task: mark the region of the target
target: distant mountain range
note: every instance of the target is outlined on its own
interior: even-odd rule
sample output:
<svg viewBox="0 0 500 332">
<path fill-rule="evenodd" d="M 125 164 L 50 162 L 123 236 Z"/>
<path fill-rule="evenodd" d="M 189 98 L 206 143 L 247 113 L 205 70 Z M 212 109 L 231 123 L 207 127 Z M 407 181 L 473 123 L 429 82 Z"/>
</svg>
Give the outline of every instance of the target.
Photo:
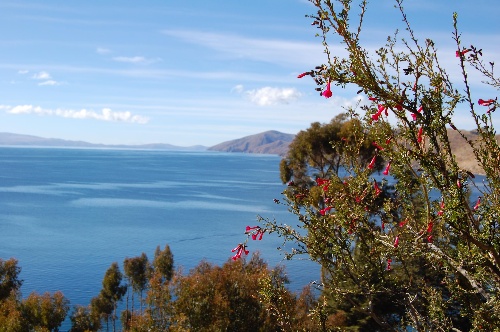
<svg viewBox="0 0 500 332">
<path fill-rule="evenodd" d="M 53 147 L 90 148 L 105 148 L 128 149 L 150 149 L 180 151 L 204 151 L 208 150 L 212 151 L 229 152 L 255 153 L 284 155 L 288 150 L 288 145 L 293 139 L 295 135 L 282 133 L 277 131 L 267 131 L 262 133 L 224 142 L 212 147 L 208 147 L 200 145 L 185 147 L 168 144 L 159 143 L 136 145 L 116 145 L 96 144 L 83 141 L 77 141 L 52 138 L 46 138 L 35 136 L 10 133 L 0 133 L 0 146 Z"/>
<path fill-rule="evenodd" d="M 35 136 L 9 133 L 0 133 L 0 146 L 20 146 L 53 147 L 93 148 L 106 148 L 129 149 L 148 149 L 171 150 L 205 151 L 207 147 L 199 145 L 187 147 L 175 146 L 176 145 L 158 143 L 138 145 L 115 145 L 97 144 L 81 141 L 77 141 L 49 138 L 44 138 Z"/>
<path fill-rule="evenodd" d="M 231 152 L 253 153 L 266 154 L 275 154 L 284 156 L 288 150 L 289 145 L 294 139 L 295 135 L 291 134 L 282 133 L 278 131 L 267 131 L 262 133 L 248 136 L 242 138 L 224 142 L 207 149 L 212 151 Z"/>
<path fill-rule="evenodd" d="M 0 146 L 23 146 L 56 147 L 93 148 L 142 149 L 150 149 L 180 151 L 212 151 L 267 154 L 273 154 L 282 156 L 286 155 L 289 145 L 293 140 L 296 135 L 283 133 L 278 131 L 268 131 L 221 143 L 212 147 L 208 147 L 199 145 L 187 147 L 178 146 L 167 144 L 119 145 L 114 145 L 94 144 L 82 141 L 74 141 L 9 133 L 0 133 Z M 476 174 L 484 173 L 477 163 L 471 148 L 462 138 L 457 131 L 450 129 L 448 133 L 452 149 L 454 153 L 459 166 Z M 480 139 L 476 131 L 461 131 L 469 140 L 474 141 Z M 500 134 L 496 137 L 500 142 Z"/>
</svg>

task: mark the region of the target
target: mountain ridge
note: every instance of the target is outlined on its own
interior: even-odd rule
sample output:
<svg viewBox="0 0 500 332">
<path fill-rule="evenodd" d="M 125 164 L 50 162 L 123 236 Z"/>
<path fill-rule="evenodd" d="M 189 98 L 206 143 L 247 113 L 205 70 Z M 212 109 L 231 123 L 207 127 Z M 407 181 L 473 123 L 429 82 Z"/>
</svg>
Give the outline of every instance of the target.
<svg viewBox="0 0 500 332">
<path fill-rule="evenodd" d="M 241 138 L 223 142 L 219 144 L 209 147 L 198 145 L 188 147 L 184 147 L 161 143 L 156 143 L 137 145 L 111 145 L 90 143 L 83 141 L 75 141 L 52 138 L 44 138 L 36 136 L 10 133 L 0 132 L 0 146 L 51 147 L 90 148 L 147 149 L 179 151 L 207 151 L 270 154 L 285 156 L 295 135 L 283 133 L 275 130 L 270 130 L 258 134 L 246 136 Z M 477 162 L 474 154 L 470 145 L 465 142 L 459 132 L 449 128 L 448 135 L 458 166 L 475 174 L 484 174 L 484 172 Z M 476 131 L 459 130 L 472 142 L 477 142 L 480 138 Z M 500 141 L 500 135 L 497 135 L 497 140 Z"/>
<path fill-rule="evenodd" d="M 0 146 L 48 147 L 60 147 L 83 148 L 98 148 L 137 149 L 148 149 L 171 150 L 205 151 L 208 147 L 199 145 L 184 147 L 169 144 L 159 143 L 154 143 L 134 145 L 118 144 L 119 145 L 107 144 L 99 144 L 82 141 L 72 140 L 67 140 L 55 138 L 46 138 L 37 136 L 11 133 L 5 132 L 0 132 Z"/>
<path fill-rule="evenodd" d="M 268 154 L 275 154 L 283 156 L 287 153 L 289 145 L 293 140 L 296 135 L 284 133 L 274 130 L 270 130 L 261 133 L 247 136 L 237 139 L 224 142 L 208 148 L 209 151 L 232 152 Z"/>
</svg>

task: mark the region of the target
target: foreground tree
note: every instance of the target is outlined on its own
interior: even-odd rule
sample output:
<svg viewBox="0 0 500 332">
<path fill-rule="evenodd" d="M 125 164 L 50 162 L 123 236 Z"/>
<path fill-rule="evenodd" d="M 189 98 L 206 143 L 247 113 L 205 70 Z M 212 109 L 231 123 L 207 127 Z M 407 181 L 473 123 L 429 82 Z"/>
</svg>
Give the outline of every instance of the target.
<svg viewBox="0 0 500 332">
<path fill-rule="evenodd" d="M 322 328 L 348 326 L 368 331 L 402 330 L 411 328 L 417 331 L 432 331 L 500 330 L 500 223 L 500 148 L 494 131 L 493 118 L 498 102 L 493 96 L 484 96 L 476 102 L 466 70 L 478 70 L 492 87 L 500 88 L 500 81 L 493 73 L 494 62 L 483 63 L 481 50 L 473 46 L 463 48 L 454 15 L 454 37 L 457 52 L 448 56 L 456 60 L 462 71 L 462 82 L 452 82 L 438 60 L 434 42 L 427 38 L 422 44 L 414 35 L 400 0 L 395 0 L 396 7 L 400 10 L 407 33 L 403 39 L 397 34 L 388 38 L 387 44 L 372 54 L 361 45 L 364 18 L 368 10 L 367 1 L 350 1 L 310 0 L 319 10 L 311 16 L 325 47 L 328 62 L 298 76 L 314 78 L 325 98 L 332 97 L 332 85 L 357 87 L 369 102 L 348 109 L 350 118 L 360 122 L 353 129 L 352 139 L 333 141 L 332 149 L 342 154 L 338 168 L 320 174 L 311 188 L 295 188 L 298 184 L 292 183 L 284 198 L 306 232 L 271 221 L 265 227 L 298 244 L 292 253 L 306 253 L 323 267 L 324 306 L 317 313 Z M 483 183 L 475 183 L 475 177 L 469 170 L 460 168 L 452 151 L 449 135 L 450 130 L 458 132 L 465 143 L 470 146 L 485 176 Z M 456 108 L 467 108 L 479 139 L 472 141 L 452 123 Z M 369 165 L 360 161 L 359 152 L 368 142 L 376 147 Z M 329 45 L 339 43 L 344 46 L 348 56 L 334 56 Z M 384 195 L 384 185 L 390 181 L 395 181 L 395 191 L 390 195 Z M 377 175 L 375 164 L 382 159 L 386 161 L 384 172 Z M 473 188 L 481 194 L 479 198 L 470 199 Z M 319 191 L 324 206 L 317 204 Z M 459 83 L 465 92 L 459 93 Z M 304 175 L 308 168 L 300 167 Z M 289 194 L 299 189 L 299 194 Z"/>
<path fill-rule="evenodd" d="M 134 293 L 139 293 L 140 297 L 140 307 L 142 313 L 143 295 L 143 291 L 146 289 L 149 275 L 151 270 L 149 261 L 147 256 L 144 252 L 140 256 L 132 258 L 126 258 L 124 261 L 124 268 L 125 276 L 127 277 L 132 288 L 132 312 L 134 309 Z"/>
<path fill-rule="evenodd" d="M 113 323 L 113 331 L 116 331 L 116 319 L 117 317 L 116 312 L 118 303 L 126 293 L 127 286 L 122 284 L 123 276 L 118 265 L 115 261 L 111 265 L 106 272 L 102 284 L 102 289 L 100 295 L 96 298 L 95 303 L 96 311 L 102 313 L 107 320 L 110 316 Z"/>
<path fill-rule="evenodd" d="M 175 279 L 173 291 L 175 295 L 173 322 L 171 330 L 178 331 L 192 330 L 199 331 L 291 331 L 290 325 L 299 320 L 306 326 L 308 317 L 301 317 L 297 320 L 296 297 L 282 286 L 286 279 L 280 269 L 270 270 L 261 258 L 257 255 L 253 255 L 251 259 L 228 260 L 221 268 L 203 261 L 186 276 Z M 277 319 L 278 307 L 282 309 L 280 313 L 287 312 L 283 314 L 290 319 L 286 324 L 279 324 Z"/>
<path fill-rule="evenodd" d="M 1 301 L 9 297 L 12 292 L 17 292 L 20 288 L 22 284 L 22 280 L 19 279 L 19 275 L 22 269 L 18 266 L 18 262 L 13 258 L 8 260 L 4 260 L 0 258 L 0 301 Z"/>
<path fill-rule="evenodd" d="M 69 301 L 65 298 L 61 292 L 55 292 L 54 294 L 46 293 L 42 295 L 35 293 L 31 293 L 26 299 L 22 301 L 22 310 L 28 322 L 29 322 L 30 330 L 43 331 L 57 331 L 62 323 L 64 321 L 69 310 Z"/>
</svg>

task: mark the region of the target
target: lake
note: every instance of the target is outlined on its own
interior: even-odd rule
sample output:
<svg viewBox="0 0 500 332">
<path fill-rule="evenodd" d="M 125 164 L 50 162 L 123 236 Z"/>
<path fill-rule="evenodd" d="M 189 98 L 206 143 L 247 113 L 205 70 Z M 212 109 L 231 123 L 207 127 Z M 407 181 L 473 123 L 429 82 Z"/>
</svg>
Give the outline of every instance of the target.
<svg viewBox="0 0 500 332">
<path fill-rule="evenodd" d="M 169 245 L 173 253 L 176 267 L 182 267 L 185 274 L 203 259 L 216 264 L 224 264 L 232 255 L 231 250 L 246 238 L 244 232 L 247 225 L 257 225 L 257 215 L 276 219 L 292 226 L 298 222 L 284 207 L 273 202 L 274 198 L 281 199 L 281 193 L 284 188 L 279 179 L 279 156 L 210 152 L 187 152 L 123 150 L 31 148 L 6 148 L 0 148 L 0 258 L 16 257 L 22 270 L 20 277 L 24 280 L 22 291 L 24 297 L 34 290 L 40 293 L 61 290 L 73 305 L 85 305 L 100 292 L 103 275 L 112 262 L 118 262 L 122 270 L 124 258 L 138 256 L 144 251 L 152 260 L 155 247 Z M 283 243 L 275 234 L 265 234 L 262 241 L 249 241 L 249 251 L 258 251 L 271 266 L 285 263 L 291 282 L 290 289 L 298 291 L 310 282 L 319 278 L 319 266 L 307 260 L 283 261 L 283 256 L 276 248 Z"/>
</svg>

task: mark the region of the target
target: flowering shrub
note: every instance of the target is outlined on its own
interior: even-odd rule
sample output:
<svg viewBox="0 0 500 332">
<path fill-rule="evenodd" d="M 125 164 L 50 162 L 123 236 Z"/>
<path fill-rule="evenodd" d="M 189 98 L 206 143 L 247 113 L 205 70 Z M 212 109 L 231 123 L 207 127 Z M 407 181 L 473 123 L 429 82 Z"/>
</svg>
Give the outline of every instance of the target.
<svg viewBox="0 0 500 332">
<path fill-rule="evenodd" d="M 406 26 L 407 36 L 403 39 L 397 33 L 388 39 L 386 45 L 372 54 L 360 44 L 367 1 L 359 1 L 359 12 L 351 9 L 352 1 L 310 0 L 319 10 L 311 17 L 325 48 L 327 62 L 298 76 L 303 79 L 310 76 L 318 85 L 321 95 L 328 98 L 332 96 L 331 86 L 356 86 L 368 102 L 348 109 L 348 116 L 358 125 L 352 126 L 349 139 L 334 139 L 331 146 L 338 154 L 339 167 L 323 172 L 325 165 L 314 175 L 303 165 L 301 173 L 289 171 L 286 176 L 292 179 L 284 193 L 286 204 L 299 221 L 296 228 L 271 220 L 262 219 L 267 232 L 276 232 L 295 247 L 287 257 L 302 253 L 321 264 L 322 270 L 321 288 L 324 299 L 318 313 L 323 329 L 327 328 L 328 318 L 343 313 L 356 324 L 370 330 L 398 330 L 410 327 L 417 331 L 440 330 L 499 330 L 500 320 L 500 148 L 492 119 L 499 101 L 491 96 L 474 97 L 467 70 L 476 70 L 484 76 L 487 84 L 500 89 L 500 79 L 494 76 L 494 63 L 482 61 L 482 51 L 474 46 L 463 47 L 454 14 L 454 39 L 457 48 L 454 56 L 461 70 L 462 82 L 452 82 L 438 60 L 435 44 L 428 38 L 423 43 L 416 38 L 402 6 L 402 0 L 394 0 Z M 449 136 L 454 130 L 471 149 L 484 174 L 484 180 L 479 181 L 471 171 L 459 167 L 452 149 Z M 453 115 L 457 109 L 467 109 L 479 140 L 472 140 L 453 124 Z M 330 53 L 330 40 L 336 44 L 343 43 L 348 53 L 345 58 Z M 368 163 L 359 157 L 367 143 L 373 147 L 371 159 Z M 375 163 L 383 161 L 386 166 L 382 175 Z M 472 188 L 479 192 L 480 197 L 471 201 Z M 304 177 L 312 177 L 312 181 L 304 181 Z M 351 16 L 359 18 L 352 23 Z"/>
</svg>

